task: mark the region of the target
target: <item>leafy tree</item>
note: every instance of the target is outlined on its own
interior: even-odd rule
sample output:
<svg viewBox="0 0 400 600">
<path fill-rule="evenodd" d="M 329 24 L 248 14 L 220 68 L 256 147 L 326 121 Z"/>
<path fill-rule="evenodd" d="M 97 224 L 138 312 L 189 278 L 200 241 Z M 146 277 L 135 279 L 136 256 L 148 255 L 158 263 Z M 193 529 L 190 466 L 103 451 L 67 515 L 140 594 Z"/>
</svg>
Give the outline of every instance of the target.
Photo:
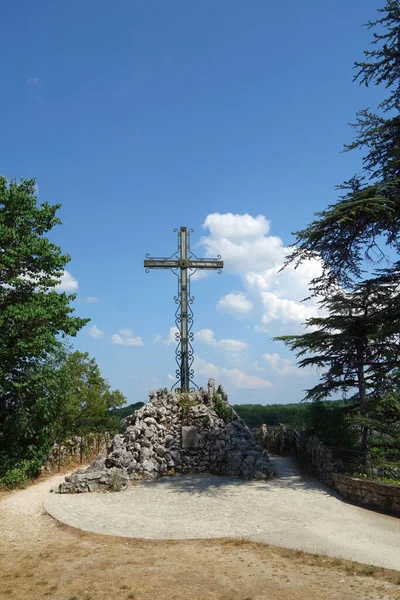
<svg viewBox="0 0 400 600">
<path fill-rule="evenodd" d="M 387 0 L 385 6 L 379 10 L 380 18 L 366 24 L 373 31 L 372 49 L 364 51 L 364 60 L 355 63 L 356 73 L 354 79 L 367 86 L 382 85 L 390 91 L 388 97 L 380 103 L 375 113 L 368 109 L 359 111 L 354 127 L 356 134 L 354 141 L 344 148 L 348 150 L 365 149 L 362 175 L 356 175 L 339 187 L 345 191 L 339 201 L 316 215 L 316 219 L 306 228 L 297 232 L 293 252 L 288 258 L 286 264 L 293 263 L 297 265 L 313 256 L 323 260 L 323 275 L 312 281 L 313 293 L 323 293 L 334 283 L 348 285 L 363 274 L 363 263 L 366 258 L 374 263 L 386 256 L 381 245 L 382 241 L 398 253 L 400 249 L 400 88 L 400 0 Z"/>
<path fill-rule="evenodd" d="M 381 279 L 377 285 L 375 278 L 356 285 L 352 292 L 340 290 L 320 302 L 321 307 L 328 312 L 328 316 L 314 317 L 307 320 L 306 325 L 315 329 L 302 335 L 282 336 L 274 339 L 282 341 L 295 351 L 301 368 L 312 366 L 324 370 L 317 385 L 307 391 L 305 399 L 319 401 L 339 392 L 344 394 L 356 390 L 353 396 L 353 403 L 359 407 L 361 415 L 365 417 L 371 405 L 388 391 L 388 387 L 398 384 L 399 338 L 398 327 L 393 328 L 381 318 L 382 312 L 390 305 L 397 286 L 387 282 L 384 286 Z M 367 445 L 369 429 L 365 424 L 363 428 L 362 443 L 363 450 Z"/>
<path fill-rule="evenodd" d="M 90 358 L 88 354 L 76 351 L 66 356 L 65 362 L 61 367 L 59 376 L 62 383 L 62 389 L 59 413 L 55 423 L 54 431 L 57 441 L 61 442 L 71 435 L 83 435 L 89 432 L 98 432 L 113 431 L 118 429 L 119 421 L 115 414 L 115 409 L 126 402 L 125 396 L 118 390 L 111 391 L 109 383 L 101 376 L 100 370 L 94 358 Z"/>
<path fill-rule="evenodd" d="M 46 235 L 53 227 L 61 222 L 55 214 L 61 205 L 50 206 L 47 202 L 37 206 L 34 180 L 13 181 L 9 183 L 4 177 L 0 177 L 0 463 L 5 464 L 7 458 L 29 456 L 34 446 L 39 454 L 45 451 L 41 446 L 54 415 L 54 383 L 56 378 L 52 355 L 60 349 L 62 337 L 75 335 L 89 321 L 74 316 L 71 303 L 76 296 L 55 291 L 70 258 L 60 248 L 50 241 Z"/>
</svg>

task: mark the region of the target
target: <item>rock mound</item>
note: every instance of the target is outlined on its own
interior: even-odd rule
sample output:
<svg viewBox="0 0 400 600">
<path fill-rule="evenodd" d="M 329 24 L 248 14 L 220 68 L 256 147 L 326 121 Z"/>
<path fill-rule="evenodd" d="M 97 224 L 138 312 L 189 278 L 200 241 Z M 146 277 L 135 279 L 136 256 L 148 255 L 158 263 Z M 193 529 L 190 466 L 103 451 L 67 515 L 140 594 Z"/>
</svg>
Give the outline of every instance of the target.
<svg viewBox="0 0 400 600">
<path fill-rule="evenodd" d="M 126 419 L 127 428 L 124 434 L 116 435 L 112 440 L 105 457 L 100 456 L 86 469 L 79 469 L 65 480 L 55 491 L 62 493 L 71 493 L 112 490 L 116 491 L 127 487 L 132 480 L 151 479 L 165 475 L 187 472 L 208 472 L 213 474 L 235 476 L 250 479 L 270 478 L 274 473 L 274 465 L 256 442 L 251 432 L 244 422 L 230 406 L 222 385 L 216 392 L 214 380 L 209 380 L 208 392 L 203 389 L 191 393 L 169 392 L 165 388 L 151 393 L 148 403 Z"/>
</svg>

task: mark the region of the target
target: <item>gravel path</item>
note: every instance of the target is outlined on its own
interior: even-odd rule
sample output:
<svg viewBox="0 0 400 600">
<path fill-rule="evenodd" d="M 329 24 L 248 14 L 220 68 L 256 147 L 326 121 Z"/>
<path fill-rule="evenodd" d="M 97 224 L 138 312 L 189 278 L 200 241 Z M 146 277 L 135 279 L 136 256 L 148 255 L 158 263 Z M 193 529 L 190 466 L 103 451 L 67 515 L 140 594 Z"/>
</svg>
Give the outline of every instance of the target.
<svg viewBox="0 0 400 600">
<path fill-rule="evenodd" d="M 126 537 L 154 539 L 198 539 L 228 537 L 239 538 L 317 553 L 400 570 L 400 520 L 346 503 L 336 494 L 315 480 L 300 476 L 288 458 L 274 457 L 279 477 L 265 482 L 250 482 L 232 478 L 203 475 L 189 475 L 177 476 L 139 484 L 119 493 L 63 495 L 49 494 L 45 497 L 44 505 L 49 514 L 67 525 L 95 533 Z"/>
</svg>

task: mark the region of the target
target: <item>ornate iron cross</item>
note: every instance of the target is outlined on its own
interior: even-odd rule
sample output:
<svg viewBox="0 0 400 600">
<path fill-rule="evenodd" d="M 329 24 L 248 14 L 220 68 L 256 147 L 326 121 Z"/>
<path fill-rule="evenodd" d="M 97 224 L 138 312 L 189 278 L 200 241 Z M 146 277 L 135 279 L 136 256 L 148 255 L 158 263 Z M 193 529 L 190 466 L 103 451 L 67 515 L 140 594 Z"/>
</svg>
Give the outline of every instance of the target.
<svg viewBox="0 0 400 600">
<path fill-rule="evenodd" d="M 175 337 L 178 343 L 176 351 L 176 361 L 178 365 L 176 372 L 177 381 L 171 388 L 175 388 L 179 383 L 181 391 L 189 391 L 193 385 L 197 387 L 193 380 L 194 371 L 192 367 L 194 356 L 192 345 L 193 337 L 192 327 L 193 323 L 193 312 L 191 308 L 194 298 L 190 293 L 190 278 L 199 269 L 214 269 L 221 273 L 223 266 L 220 255 L 216 258 L 197 258 L 190 249 L 190 234 L 193 230 L 181 226 L 180 230 L 174 229 L 178 236 L 178 249 L 170 258 L 159 258 L 151 257 L 147 254 L 143 264 L 148 273 L 150 269 L 167 268 L 171 269 L 178 278 L 178 295 L 173 298 L 178 305 L 175 315 L 175 320 L 178 330 Z"/>
</svg>

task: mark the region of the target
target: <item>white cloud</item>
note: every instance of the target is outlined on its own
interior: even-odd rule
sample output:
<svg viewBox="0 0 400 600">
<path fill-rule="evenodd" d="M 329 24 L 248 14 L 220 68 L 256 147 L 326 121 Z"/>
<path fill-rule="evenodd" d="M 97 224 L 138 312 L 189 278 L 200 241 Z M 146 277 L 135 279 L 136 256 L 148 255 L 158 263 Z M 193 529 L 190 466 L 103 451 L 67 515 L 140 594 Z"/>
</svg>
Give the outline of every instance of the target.
<svg viewBox="0 0 400 600">
<path fill-rule="evenodd" d="M 154 336 L 153 343 L 158 344 L 163 344 L 167 345 L 176 344 L 177 342 L 176 334 L 179 335 L 179 331 L 177 327 L 175 326 L 176 327 L 171 327 L 167 336 L 165 337 L 159 334 Z"/>
<path fill-rule="evenodd" d="M 297 377 L 302 377 L 307 376 L 311 374 L 311 369 L 301 369 L 296 366 L 291 359 L 282 358 L 278 353 L 269 354 L 267 353 L 263 355 L 263 359 L 267 362 L 268 366 L 274 371 L 282 375 L 293 375 Z"/>
<path fill-rule="evenodd" d="M 210 346 L 230 352 L 240 352 L 248 348 L 248 344 L 234 339 L 222 339 L 217 341 L 215 337 L 215 333 L 210 329 L 204 329 L 198 331 L 195 335 L 195 340 Z"/>
<path fill-rule="evenodd" d="M 175 382 L 173 381 L 176 381 L 176 377 L 175 377 L 171 374 L 169 372 L 167 376 L 168 380 Z"/>
<path fill-rule="evenodd" d="M 112 335 L 111 338 L 112 343 L 115 344 L 129 346 L 144 346 L 143 341 L 141 337 L 137 336 L 135 337 L 130 329 L 120 329 L 118 333 Z"/>
<path fill-rule="evenodd" d="M 246 315 L 252 311 L 254 304 L 246 298 L 245 294 L 241 292 L 242 293 L 231 293 L 226 295 L 220 299 L 217 305 L 217 309 L 223 312 L 228 313 L 232 313 L 238 315 Z"/>
<path fill-rule="evenodd" d="M 215 213 L 207 216 L 203 226 L 210 233 L 201 239 L 200 245 L 204 248 L 207 255 L 221 254 L 226 272 L 240 275 L 243 285 L 243 291 L 227 294 L 221 298 L 217 305 L 218 309 L 245 318 L 259 318 L 258 331 L 265 330 L 266 324 L 290 324 L 291 332 L 296 333 L 300 323 L 317 314 L 317 298 L 312 298 L 303 303 L 302 300 L 309 295 L 308 282 L 321 273 L 321 262 L 316 259 L 309 260 L 295 269 L 291 266 L 280 272 L 286 257 L 290 251 L 279 237 L 270 235 L 270 222 L 262 215 L 255 217 L 245 214 L 223 214 Z"/>
<path fill-rule="evenodd" d="M 270 227 L 270 222 L 262 214 L 255 218 L 247 214 L 240 215 L 229 213 L 222 214 L 218 213 L 214 213 L 207 216 L 202 228 L 207 228 L 211 232 L 211 236 L 217 239 L 228 239 L 234 242 L 241 242 L 263 236 L 269 233 Z"/>
<path fill-rule="evenodd" d="M 39 77 L 28 77 L 26 81 L 26 85 L 37 85 L 39 82 Z"/>
<path fill-rule="evenodd" d="M 124 328 L 122 329 L 120 329 L 119 332 L 120 334 L 126 337 L 129 337 L 133 335 L 133 334 L 132 330 Z"/>
<path fill-rule="evenodd" d="M 229 386 L 241 389 L 269 389 L 273 387 L 272 382 L 257 376 L 250 375 L 236 368 L 233 369 L 221 368 L 211 363 L 206 362 L 205 360 L 199 357 L 195 357 L 194 366 L 196 375 L 201 375 L 207 378 L 213 377 L 218 383 L 221 383 L 228 388 Z"/>
<path fill-rule="evenodd" d="M 306 319 L 317 316 L 317 306 L 308 306 L 303 303 L 296 303 L 295 301 L 286 299 L 281 299 L 271 292 L 263 292 L 261 296 L 265 311 L 263 314 L 261 319 L 262 323 L 267 324 L 274 320 L 279 320 L 283 323 L 295 322 L 304 323 Z"/>
<path fill-rule="evenodd" d="M 194 281 L 206 278 L 212 275 L 213 271 L 203 269 L 199 269 L 197 270 L 192 272 L 191 277 L 191 281 Z"/>
<path fill-rule="evenodd" d="M 88 329 L 88 334 L 95 339 L 99 339 L 103 337 L 104 333 L 103 331 L 99 329 L 96 325 L 95 325 Z"/>
<path fill-rule="evenodd" d="M 96 297 L 90 296 L 86 298 L 86 302 L 90 303 L 94 303 L 99 301 L 100 300 Z"/>
<path fill-rule="evenodd" d="M 60 283 L 55 286 L 55 291 L 62 292 L 72 292 L 78 290 L 78 282 L 75 277 L 71 275 L 68 271 L 64 270 L 64 272 L 60 279 Z"/>
</svg>

